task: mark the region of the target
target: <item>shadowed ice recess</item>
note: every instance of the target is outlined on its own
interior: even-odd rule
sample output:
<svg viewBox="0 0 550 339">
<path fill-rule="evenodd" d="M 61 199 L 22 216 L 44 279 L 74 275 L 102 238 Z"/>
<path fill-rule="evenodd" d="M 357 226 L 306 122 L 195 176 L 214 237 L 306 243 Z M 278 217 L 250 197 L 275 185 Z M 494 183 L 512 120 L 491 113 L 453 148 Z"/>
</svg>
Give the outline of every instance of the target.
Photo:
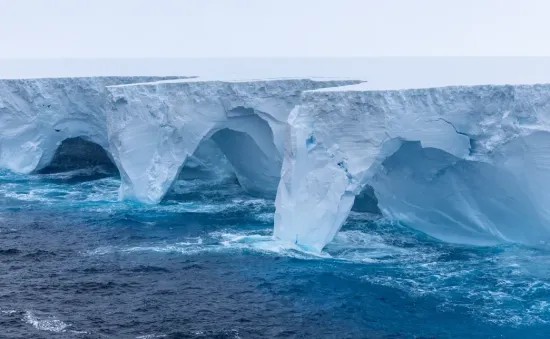
<svg viewBox="0 0 550 339">
<path fill-rule="evenodd" d="M 89 265 L 75 270 L 105 270 L 104 265 L 138 265 L 167 273 L 172 268 L 160 268 L 165 260 L 182 260 L 195 269 L 204 270 L 204 260 L 217 267 L 216 279 L 236 275 L 258 284 L 253 289 L 279 300 L 304 316 L 321 307 L 335 319 L 330 332 L 349 328 L 343 319 L 352 319 L 357 330 L 389 335 L 404 318 L 415 317 L 399 326 L 403 338 L 412 333 L 446 337 L 445 333 L 475 333 L 481 337 L 505 335 L 514 337 L 522 333 L 531 338 L 542 337 L 550 328 L 550 251 L 515 245 L 480 247 L 444 243 L 401 225 L 381 219 L 376 215 L 362 212 L 352 212 L 342 230 L 322 253 L 309 253 L 272 239 L 274 204 L 272 200 L 247 196 L 233 179 L 215 181 L 207 179 L 180 180 L 160 205 L 147 205 L 118 200 L 117 195 L 120 180 L 110 167 L 98 166 L 58 173 L 21 175 L 6 171 L 0 172 L 0 235 L 7 241 L 44 233 L 66 238 L 56 241 L 46 236 L 38 237 L 38 242 L 13 244 L 1 249 L 0 256 L 8 258 L 49 252 L 56 261 L 61 255 L 56 251 L 72 251 L 71 259 Z M 89 322 L 88 315 L 56 304 L 45 309 L 39 302 L 44 296 L 32 297 L 36 292 L 25 291 L 25 284 L 16 287 L 16 272 L 8 272 L 8 282 L 13 275 L 13 284 L 7 288 L 29 296 L 18 302 L 2 302 L 0 321 L 17 321 L 23 326 L 31 326 L 40 333 L 63 333 L 69 335 L 104 333 L 102 327 Z M 166 329 L 150 331 L 145 328 L 131 334 L 135 336 L 167 334 Z M 239 329 L 225 328 L 211 333 L 231 333 Z M 225 263 L 223 268 L 212 264 L 211 260 Z M 199 329 L 190 332 L 197 338 Z M 60 250 L 59 241 L 67 243 Z"/>
</svg>

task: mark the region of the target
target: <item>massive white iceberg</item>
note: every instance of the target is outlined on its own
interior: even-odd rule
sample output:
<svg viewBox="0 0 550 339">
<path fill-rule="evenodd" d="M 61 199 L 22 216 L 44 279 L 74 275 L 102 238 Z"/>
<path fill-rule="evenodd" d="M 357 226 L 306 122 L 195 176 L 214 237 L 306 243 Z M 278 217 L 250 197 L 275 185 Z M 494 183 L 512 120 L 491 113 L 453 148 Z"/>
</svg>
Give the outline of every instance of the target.
<svg viewBox="0 0 550 339">
<path fill-rule="evenodd" d="M 50 163 L 61 142 L 67 139 L 79 137 L 99 145 L 105 149 L 109 149 L 106 124 L 106 95 L 105 87 L 109 85 L 177 78 L 182 77 L 114 77 L 51 78 L 29 79 L 0 79 L 0 168 L 7 168 L 15 172 L 26 173 L 42 169 Z"/>
<path fill-rule="evenodd" d="M 120 192 L 121 198 L 131 198 L 150 203 L 158 203 L 167 192 L 185 164 L 201 144 L 213 139 L 231 165 L 241 186 L 251 193 L 274 196 L 279 180 L 285 139 L 288 127 L 286 122 L 289 112 L 298 104 L 302 91 L 328 87 L 355 84 L 360 81 L 344 80 L 283 79 L 239 81 L 226 81 L 197 78 L 198 79 L 171 80 L 148 83 L 112 86 L 108 87 L 110 94 L 110 109 L 107 119 L 110 147 L 115 162 L 121 174 L 122 182 Z"/>
<path fill-rule="evenodd" d="M 495 85 L 400 89 L 373 89 L 354 80 L 281 79 L 234 81 L 164 77 L 103 77 L 87 78 L 0 80 L 0 166 L 23 173 L 42 170 L 51 163 L 58 149 L 68 156 L 100 157 L 102 149 L 106 151 L 102 161 L 113 161 L 121 174 L 120 196 L 151 203 L 159 202 L 177 178 L 222 178 L 233 174 L 248 192 L 266 196 L 277 195 L 274 236 L 318 252 L 337 234 L 354 204 L 362 210 L 375 211 L 446 241 L 484 245 L 506 241 L 534 244 L 550 241 L 550 116 L 550 85 Z M 97 144 L 94 149 L 82 142 Z"/>
<path fill-rule="evenodd" d="M 550 85 L 504 85 L 464 86 L 393 90 L 379 90 L 359 85 L 303 92 L 301 104 L 294 109 L 288 119 L 290 126 L 277 195 L 274 236 L 311 250 L 319 251 L 334 237 L 345 221 L 357 195 L 366 189 L 374 190 L 380 210 L 386 216 L 446 241 L 481 245 L 509 241 L 536 245 L 550 240 Z"/>
</svg>

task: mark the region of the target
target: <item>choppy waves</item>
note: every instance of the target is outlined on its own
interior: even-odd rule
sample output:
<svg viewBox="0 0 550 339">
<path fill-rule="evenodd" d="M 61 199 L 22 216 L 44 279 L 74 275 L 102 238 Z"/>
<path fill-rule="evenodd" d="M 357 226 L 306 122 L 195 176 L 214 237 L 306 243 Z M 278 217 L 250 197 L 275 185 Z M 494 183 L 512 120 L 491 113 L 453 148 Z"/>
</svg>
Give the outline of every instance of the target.
<svg viewBox="0 0 550 339">
<path fill-rule="evenodd" d="M 380 234 L 372 233 L 367 230 L 343 230 L 322 254 L 305 252 L 298 247 L 272 239 L 269 229 L 259 229 L 246 232 L 227 230 L 212 232 L 205 237 L 191 238 L 182 242 L 145 244 L 140 246 L 100 247 L 84 254 L 89 255 L 102 255 L 116 253 L 130 255 L 139 252 L 174 253 L 189 256 L 208 253 L 252 253 L 258 255 L 281 256 L 302 260 L 313 260 L 331 264 L 350 265 L 350 270 L 362 271 L 357 265 L 376 267 L 376 274 L 371 273 L 357 276 L 369 284 L 385 286 L 403 291 L 415 299 L 430 296 L 438 299 L 437 310 L 441 312 L 465 311 L 480 320 L 505 326 L 524 326 L 550 324 L 550 279 L 547 270 L 550 253 L 542 253 L 538 250 L 514 246 L 498 248 L 475 248 L 440 244 L 435 241 L 425 243 L 413 237 L 400 237 L 394 231 Z M 377 221 L 387 228 L 399 227 L 383 221 Z"/>
<path fill-rule="evenodd" d="M 474 321 L 498 328 L 533 329 L 550 330 L 550 251 L 515 245 L 487 247 L 462 246 L 442 243 L 403 226 L 365 213 L 352 213 L 345 227 L 322 253 L 308 253 L 293 245 L 272 239 L 273 201 L 245 196 L 237 184 L 224 182 L 216 183 L 198 180 L 179 182 L 162 204 L 154 206 L 118 201 L 119 179 L 99 168 L 61 173 L 24 176 L 0 171 L 0 236 L 9 236 L 17 233 L 26 236 L 23 227 L 25 217 L 33 218 L 24 227 L 32 227 L 43 212 L 44 218 L 58 218 L 56 232 L 72 232 L 69 220 L 77 227 L 96 227 L 98 231 L 109 235 L 127 232 L 112 239 L 98 239 L 79 249 L 77 255 L 88 260 L 126 260 L 146 256 L 181 256 L 189 259 L 221 256 L 225 258 L 249 256 L 270 262 L 283 257 L 289 277 L 278 277 L 273 282 L 268 279 L 257 286 L 271 286 L 269 292 L 278 283 L 291 284 L 284 278 L 314 281 L 337 272 L 341 290 L 333 298 L 353 298 L 353 289 L 360 289 L 359 296 L 368 291 L 381 291 L 380 300 L 386 300 L 388 291 L 405 294 L 410 303 L 430 303 L 434 308 L 424 312 L 469 317 Z M 70 323 L 37 311 L 5 309 L 0 317 L 17 317 L 36 330 L 57 333 L 79 332 Z M 0 258 L 16 268 L 17 259 L 34 250 L 7 247 L 0 250 Z M 288 288 L 289 299 L 306 300 L 316 292 L 301 291 L 299 297 L 293 298 L 294 288 Z M 198 329 L 195 338 L 210 332 Z M 149 336 L 162 334 L 142 334 L 143 338 Z M 125 226 L 119 231 L 112 227 Z"/>
</svg>

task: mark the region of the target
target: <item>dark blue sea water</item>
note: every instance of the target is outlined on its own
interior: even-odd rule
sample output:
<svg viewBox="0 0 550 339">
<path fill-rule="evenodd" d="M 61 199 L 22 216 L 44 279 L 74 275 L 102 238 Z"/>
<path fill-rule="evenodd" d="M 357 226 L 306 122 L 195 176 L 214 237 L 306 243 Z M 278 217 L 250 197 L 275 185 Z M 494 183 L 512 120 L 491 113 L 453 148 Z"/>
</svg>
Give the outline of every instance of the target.
<svg viewBox="0 0 550 339">
<path fill-rule="evenodd" d="M 274 207 L 272 201 L 245 196 L 237 184 L 182 180 L 160 206 L 149 206 L 117 201 L 118 178 L 100 169 L 86 169 L 63 173 L 22 176 L 0 171 L 0 338 L 391 338 L 550 338 L 550 252 L 521 246 L 479 247 L 460 246 L 440 242 L 405 227 L 367 214 L 353 213 L 344 228 L 321 255 L 304 253 L 271 240 Z"/>
</svg>

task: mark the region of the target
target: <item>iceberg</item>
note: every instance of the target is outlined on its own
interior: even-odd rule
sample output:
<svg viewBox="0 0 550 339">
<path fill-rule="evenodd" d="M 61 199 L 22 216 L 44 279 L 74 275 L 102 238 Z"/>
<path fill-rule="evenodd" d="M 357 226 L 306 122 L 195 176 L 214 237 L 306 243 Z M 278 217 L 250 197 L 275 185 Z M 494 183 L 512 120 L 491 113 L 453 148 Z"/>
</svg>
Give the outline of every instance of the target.
<svg viewBox="0 0 550 339">
<path fill-rule="evenodd" d="M 28 79 L 0 79 L 0 167 L 20 173 L 28 173 L 39 170 L 50 164 L 56 151 L 65 139 L 80 138 L 98 145 L 108 152 L 109 148 L 106 123 L 106 94 L 105 87 L 109 85 L 177 78 L 183 77 L 114 77 L 50 78 Z"/>
<path fill-rule="evenodd" d="M 481 245 L 508 242 L 515 242 L 536 245 L 550 241 L 550 85 L 490 85 L 400 89 L 374 89 L 365 84 L 303 92 L 301 103 L 288 115 L 289 128 L 276 200 L 274 237 L 294 243 L 308 250 L 319 251 L 333 238 L 344 223 L 358 195 L 374 195 L 377 207 L 385 217 L 398 221 L 445 241 Z"/>
<path fill-rule="evenodd" d="M 288 127 L 286 120 L 290 112 L 299 103 L 302 91 L 360 83 L 355 80 L 301 79 L 229 80 L 197 78 L 193 79 L 170 80 L 145 83 L 109 86 L 109 111 L 107 115 L 107 129 L 111 154 L 120 172 L 122 181 L 119 193 L 121 199 L 134 199 L 147 203 L 158 203 L 165 195 L 184 167 L 202 143 L 212 141 L 217 145 L 232 167 L 240 185 L 251 194 L 274 197 L 279 183 L 284 145 Z"/>
<path fill-rule="evenodd" d="M 0 167 L 23 173 L 65 170 L 83 156 L 88 164 L 115 165 L 121 176 L 120 198 L 150 203 L 159 203 L 177 179 L 203 178 L 221 180 L 234 177 L 249 194 L 276 198 L 274 237 L 314 251 L 321 251 L 344 224 L 351 209 L 383 215 L 445 241 L 481 245 L 508 242 L 536 245 L 550 241 L 550 118 L 550 85 L 481 85 L 404 88 L 374 88 L 357 80 L 293 78 L 283 79 L 234 80 L 182 77 L 90 77 L 70 78 L 0 80 Z"/>
</svg>

